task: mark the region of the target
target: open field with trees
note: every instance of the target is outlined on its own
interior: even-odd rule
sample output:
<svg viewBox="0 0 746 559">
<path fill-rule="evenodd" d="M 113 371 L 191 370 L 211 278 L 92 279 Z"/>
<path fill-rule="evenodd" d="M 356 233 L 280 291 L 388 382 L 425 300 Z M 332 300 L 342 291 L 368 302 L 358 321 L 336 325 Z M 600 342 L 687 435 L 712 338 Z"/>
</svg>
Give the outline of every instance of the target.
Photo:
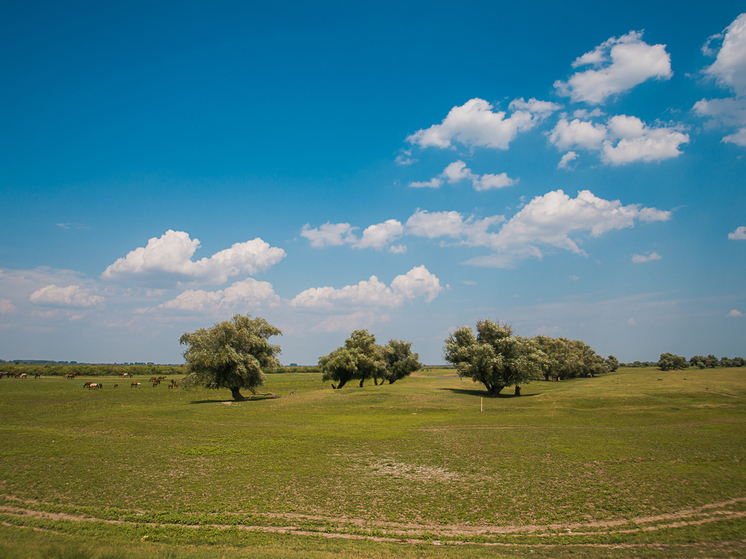
<svg viewBox="0 0 746 559">
<path fill-rule="evenodd" d="M 485 386 L 457 376 L 454 369 L 423 369 L 395 384 L 348 386 L 336 391 L 317 373 L 267 374 L 263 391 L 278 394 L 278 399 L 255 396 L 235 403 L 226 389 L 168 390 L 166 386 L 133 388 L 117 377 L 97 377 L 104 390 L 85 390 L 86 377 L 0 380 L 0 456 L 0 557 L 158 558 L 163 557 L 512 557 L 730 557 L 746 555 L 746 381 L 743 368 L 692 368 L 682 371 L 623 367 L 596 377 L 523 385 L 523 396 L 488 398 Z"/>
</svg>

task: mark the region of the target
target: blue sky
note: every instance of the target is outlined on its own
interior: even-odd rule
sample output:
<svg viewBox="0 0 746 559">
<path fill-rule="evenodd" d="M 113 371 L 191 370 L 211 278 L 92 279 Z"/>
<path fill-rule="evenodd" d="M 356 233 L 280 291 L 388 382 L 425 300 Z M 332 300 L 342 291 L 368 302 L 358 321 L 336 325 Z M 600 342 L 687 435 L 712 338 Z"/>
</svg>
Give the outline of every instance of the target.
<svg viewBox="0 0 746 559">
<path fill-rule="evenodd" d="M 0 359 L 44 359 L 98 362 L 181 362 L 180 335 L 241 313 L 263 317 L 283 330 L 281 361 L 310 364 L 343 343 L 354 329 L 367 328 L 383 343 L 392 338 L 409 340 L 425 364 L 442 363 L 442 342 L 454 328 L 487 318 L 507 322 L 521 335 L 546 334 L 584 340 L 600 353 L 624 360 L 657 360 L 660 353 L 746 355 L 746 17 L 741 3 L 646 2 L 604 6 L 595 3 L 395 2 L 249 3 L 6 3 L 0 7 L 0 198 Z"/>
</svg>

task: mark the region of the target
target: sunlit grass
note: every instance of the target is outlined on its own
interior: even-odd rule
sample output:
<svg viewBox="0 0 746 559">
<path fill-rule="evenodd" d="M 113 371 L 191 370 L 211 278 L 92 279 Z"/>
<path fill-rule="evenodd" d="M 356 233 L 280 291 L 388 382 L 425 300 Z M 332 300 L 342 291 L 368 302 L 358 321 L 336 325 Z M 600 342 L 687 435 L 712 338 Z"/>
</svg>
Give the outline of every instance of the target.
<svg viewBox="0 0 746 559">
<path fill-rule="evenodd" d="M 265 388 L 281 396 L 232 403 L 229 391 L 167 389 L 165 385 L 130 388 L 127 380 L 103 378 L 104 390 L 85 390 L 86 379 L 3 379 L 0 383 L 0 461 L 0 506 L 72 516 L 68 521 L 23 517 L 23 524 L 47 529 L 46 522 L 71 538 L 84 525 L 99 538 L 140 539 L 139 526 L 150 523 L 163 526 L 149 534 L 149 543 L 230 545 L 241 549 L 247 536 L 266 538 L 268 532 L 246 532 L 244 525 L 266 530 L 291 526 L 301 531 L 475 543 L 661 543 L 672 545 L 704 541 L 734 549 L 728 542 L 744 540 L 744 502 L 724 503 L 746 497 L 746 386 L 744 369 L 713 369 L 664 372 L 653 369 L 625 369 L 594 379 L 534 383 L 524 387 L 522 397 L 487 398 L 480 385 L 453 377 L 453 369 L 442 369 L 385 386 L 348 387 L 334 391 L 315 374 L 269 374 Z M 609 529 L 639 518 L 671 515 L 717 503 L 723 520 L 644 532 L 631 523 L 627 534 Z M 345 543 L 352 548 L 388 555 L 385 542 Z M 284 536 L 314 548 L 319 536 Z M 583 525 L 583 536 L 567 536 L 567 525 Z M 9 510 L 2 521 L 19 526 L 19 515 Z M 706 512 L 687 515 L 688 520 L 702 520 Z M 522 547 L 506 550 L 507 555 L 527 551 Z M 234 526 L 233 533 L 209 526 Z M 658 529 L 669 521 L 645 524 Z M 80 516 L 99 520 L 82 523 Z"/>
</svg>

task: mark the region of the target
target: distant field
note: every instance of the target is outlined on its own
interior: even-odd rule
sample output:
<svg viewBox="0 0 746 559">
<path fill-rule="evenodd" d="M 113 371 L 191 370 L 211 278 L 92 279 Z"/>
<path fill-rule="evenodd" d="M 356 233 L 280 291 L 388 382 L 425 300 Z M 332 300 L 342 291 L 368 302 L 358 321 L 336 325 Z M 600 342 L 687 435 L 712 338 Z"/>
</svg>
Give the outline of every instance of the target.
<svg viewBox="0 0 746 559">
<path fill-rule="evenodd" d="M 561 557 L 746 557 L 746 369 L 666 371 L 624 368 L 598 378 L 525 385 L 522 397 L 485 398 L 481 386 L 454 376 L 454 369 L 430 370 L 391 385 L 356 387 L 334 391 L 314 373 L 268 375 L 266 389 L 282 397 L 231 403 L 229 391 L 167 389 L 166 384 L 131 389 L 129 380 L 106 378 L 0 379 L 0 557 L 184 558 L 251 557 Z M 105 384 L 102 391 L 82 388 L 87 379 Z"/>
</svg>

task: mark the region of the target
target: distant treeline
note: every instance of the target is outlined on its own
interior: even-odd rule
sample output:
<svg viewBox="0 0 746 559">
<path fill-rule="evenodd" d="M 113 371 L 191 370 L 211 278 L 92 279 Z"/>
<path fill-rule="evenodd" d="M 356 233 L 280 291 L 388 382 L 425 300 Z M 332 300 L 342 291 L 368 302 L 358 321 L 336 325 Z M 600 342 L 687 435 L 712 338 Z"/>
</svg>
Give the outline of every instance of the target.
<svg viewBox="0 0 746 559">
<path fill-rule="evenodd" d="M 642 361 L 622 364 L 627 367 L 657 367 L 663 370 L 680 370 L 692 367 L 696 367 L 700 369 L 720 367 L 742 367 L 746 366 L 746 360 L 741 357 L 730 358 L 726 357 L 718 358 L 711 354 L 707 356 L 695 355 L 688 360 L 684 357 L 669 353 L 664 353 L 660 355 L 658 362 Z"/>
<path fill-rule="evenodd" d="M 273 369 L 264 371 L 267 373 L 270 374 L 297 373 L 320 373 L 321 371 L 318 366 L 290 366 L 286 367 L 280 367 Z"/>
<path fill-rule="evenodd" d="M 149 364 L 127 365 L 93 364 L 56 364 L 15 363 L 0 363 L 0 372 L 17 373 L 21 374 L 25 373 L 29 376 L 39 373 L 43 376 L 63 376 L 69 374 L 76 374 L 82 376 L 118 376 L 126 373 L 132 376 L 157 376 L 180 375 L 185 374 L 185 369 L 183 365 L 157 365 Z"/>
<path fill-rule="evenodd" d="M 743 367 L 746 363 L 746 361 L 741 357 L 732 358 L 724 357 L 720 359 L 711 354 L 706 357 L 701 355 L 696 355 L 690 358 L 688 362 L 685 357 L 669 353 L 660 354 L 660 359 L 655 365 L 662 370 L 678 370 L 685 369 L 691 366 L 701 369 L 720 367 Z"/>
</svg>

